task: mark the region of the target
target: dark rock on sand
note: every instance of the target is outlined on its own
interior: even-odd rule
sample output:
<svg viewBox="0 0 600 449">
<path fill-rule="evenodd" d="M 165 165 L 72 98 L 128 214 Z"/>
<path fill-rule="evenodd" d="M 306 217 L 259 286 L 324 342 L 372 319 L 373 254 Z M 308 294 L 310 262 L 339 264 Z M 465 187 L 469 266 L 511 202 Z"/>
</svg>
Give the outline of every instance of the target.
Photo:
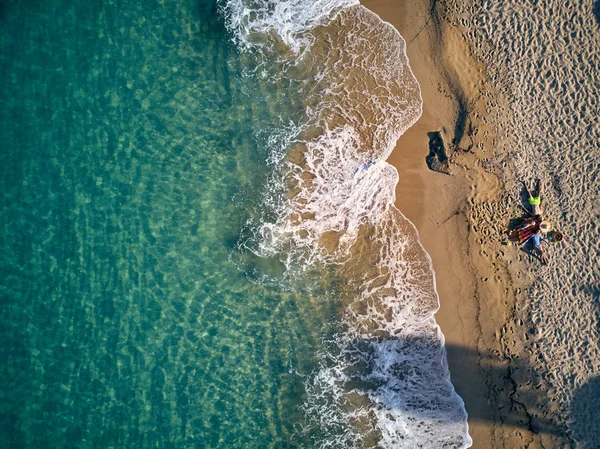
<svg viewBox="0 0 600 449">
<path fill-rule="evenodd" d="M 429 153 L 426 157 L 426 162 L 429 169 L 435 171 L 446 174 L 449 174 L 448 157 L 446 152 L 443 138 L 440 132 L 436 131 L 428 133 L 429 141 Z"/>
</svg>

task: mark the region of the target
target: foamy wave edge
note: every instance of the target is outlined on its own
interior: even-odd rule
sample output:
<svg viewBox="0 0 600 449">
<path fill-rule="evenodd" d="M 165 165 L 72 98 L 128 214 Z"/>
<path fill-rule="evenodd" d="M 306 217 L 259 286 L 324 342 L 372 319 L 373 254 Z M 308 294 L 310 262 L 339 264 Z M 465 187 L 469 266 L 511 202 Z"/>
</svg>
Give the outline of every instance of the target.
<svg viewBox="0 0 600 449">
<path fill-rule="evenodd" d="M 460 449 L 465 449 L 471 447 L 473 442 L 469 434 L 469 426 L 467 420 L 467 412 L 463 400 L 457 393 L 450 379 L 450 375 L 447 362 L 447 354 L 445 348 L 445 337 L 440 327 L 435 320 L 434 315 L 439 311 L 440 305 L 437 287 L 435 270 L 433 266 L 433 262 L 430 255 L 426 250 L 420 238 L 417 228 L 395 205 L 395 189 L 397 182 L 394 185 L 394 196 L 392 202 L 392 206 L 413 229 L 417 237 L 417 242 L 426 257 L 431 272 L 433 276 L 433 286 L 437 300 L 437 308 L 431 314 L 431 318 L 434 323 L 437 335 L 441 344 L 443 352 L 440 362 L 448 372 L 446 380 L 448 385 L 452 392 L 458 399 L 464 414 L 465 426 L 465 439 L 464 444 L 460 446 Z M 406 41 L 401 35 L 399 31 L 390 23 L 384 20 L 375 13 L 380 20 L 396 32 L 403 42 L 403 52 L 407 54 L 407 46 Z M 417 81 L 419 92 L 419 97 L 422 105 L 423 99 L 420 85 Z M 422 106 L 419 115 L 409 127 L 413 125 L 422 116 Z M 409 64 L 407 64 L 411 75 L 416 79 L 416 77 Z M 398 138 L 403 134 L 402 132 Z M 397 171 L 396 167 L 393 168 Z"/>
<path fill-rule="evenodd" d="M 309 168 L 317 174 L 309 189 L 301 189 L 302 212 L 317 218 L 300 221 L 302 226 L 296 226 L 289 209 L 279 213 L 285 220 L 264 225 L 259 232 L 261 241 L 256 251 L 259 255 L 271 256 L 287 250 L 286 265 L 301 263 L 308 267 L 316 262 L 335 262 L 355 243 L 361 224 L 377 226 L 389 215 L 397 214 L 410 227 L 415 239 L 411 243 L 418 246 L 426 261 L 427 269 L 431 275 L 436 305 L 425 310 L 407 307 L 406 302 L 391 300 L 393 307 L 408 309 L 396 315 L 389 326 L 380 320 L 395 339 L 369 342 L 369 353 L 381 368 L 361 377 L 361 381 L 383 382 L 384 386 L 367 395 L 378 406 L 367 411 L 376 415 L 378 430 L 386 447 L 436 447 L 424 436 L 416 441 L 402 434 L 412 417 L 381 403 L 384 399 L 396 404 L 398 398 L 384 395 L 398 396 L 397 383 L 388 354 L 393 353 L 392 360 L 403 359 L 411 349 L 421 348 L 425 354 L 421 361 L 418 354 L 412 357 L 428 368 L 432 352 L 438 357 L 432 370 L 443 378 L 438 378 L 441 406 L 459 407 L 445 414 L 464 426 L 464 434 L 455 436 L 455 448 L 465 448 L 471 446 L 464 404 L 452 386 L 447 367 L 444 337 L 433 317 L 440 307 L 431 258 L 422 245 L 415 227 L 394 205 L 398 171 L 386 161 L 398 138 L 417 121 L 423 111 L 421 91 L 406 57 L 406 42 L 392 25 L 376 16 L 379 21 L 395 33 L 402 44 L 400 51 L 406 59 L 406 67 L 417 85 L 419 103 L 418 112 L 400 126 L 386 129 L 373 140 L 374 148 L 381 144 L 381 151 L 366 156 L 359 152 L 349 155 L 342 152 L 346 147 L 357 146 L 361 136 L 351 127 L 325 128 L 322 139 L 306 143 Z M 253 3 L 254 9 L 244 4 L 243 0 L 235 0 L 224 4 L 226 21 L 239 47 L 245 50 L 255 50 L 265 44 L 252 35 L 273 32 L 297 55 L 301 55 L 314 43 L 308 31 L 333 21 L 342 10 L 357 5 L 357 1 L 325 0 L 308 3 L 302 1 Z M 335 414 L 346 407 L 343 386 L 349 380 L 342 368 L 357 362 L 353 358 L 357 350 L 356 340 L 369 338 L 363 330 L 357 329 L 338 337 L 335 344 L 340 347 L 340 355 L 324 354 L 323 358 L 329 360 L 306 388 L 312 395 L 314 409 L 306 411 L 318 414 L 320 420 L 327 416 L 333 421 L 360 420 L 365 415 L 341 416 Z M 317 243 L 323 232 L 342 232 L 334 255 L 324 253 Z M 356 447 L 348 445 L 356 435 L 347 434 L 326 443 L 322 447 Z M 302 186 L 302 169 L 283 164 L 287 176 Z M 441 425 L 429 411 L 421 419 L 431 420 L 434 424 Z M 290 136 L 282 145 L 290 146 L 298 136 Z M 370 209 L 356 211 L 356 205 L 368 203 Z M 302 255 L 290 253 L 290 247 L 302 248 Z M 335 187 L 342 185 L 340 198 L 335 198 Z M 329 156 L 335 170 L 322 163 Z M 282 240 L 293 243 L 282 248 Z M 332 415 L 331 404 L 339 405 Z M 344 214 L 339 214 L 339 207 L 346 208 Z M 373 289 L 365 289 L 366 294 L 371 294 Z M 411 235 L 399 244 L 406 244 Z M 324 403 L 329 409 L 321 407 L 318 403 Z M 338 201 L 322 202 L 331 198 Z M 404 326 L 401 332 L 395 326 Z M 321 212 L 330 209 L 329 215 Z M 406 325 L 412 319 L 414 323 Z"/>
</svg>

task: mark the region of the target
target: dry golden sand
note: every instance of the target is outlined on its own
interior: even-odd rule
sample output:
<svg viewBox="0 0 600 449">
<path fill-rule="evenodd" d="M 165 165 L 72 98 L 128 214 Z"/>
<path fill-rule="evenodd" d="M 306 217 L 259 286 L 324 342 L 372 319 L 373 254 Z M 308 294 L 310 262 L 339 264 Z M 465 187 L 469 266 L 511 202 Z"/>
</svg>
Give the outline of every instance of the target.
<svg viewBox="0 0 600 449">
<path fill-rule="evenodd" d="M 396 28 L 406 40 L 410 64 L 422 90 L 423 114 L 417 123 L 402 136 L 389 161 L 399 169 L 400 180 L 397 190 L 397 206 L 416 225 L 423 243 L 433 260 L 441 308 L 435 316 L 445 337 L 452 382 L 465 403 L 474 448 L 567 447 L 571 445 L 551 417 L 556 414 L 549 387 L 524 360 L 532 356 L 531 347 L 520 342 L 530 340 L 524 333 L 523 323 L 515 314 L 516 299 L 531 282 L 532 274 L 522 268 L 520 252 L 502 245 L 501 241 L 508 216 L 520 206 L 510 198 L 496 174 L 498 168 L 493 165 L 497 140 L 493 133 L 493 118 L 489 116 L 489 104 L 496 96 L 487 88 L 485 67 L 472 58 L 468 43 L 457 28 L 452 27 L 440 7 L 426 0 L 408 0 L 401 2 L 386 0 L 367 0 L 362 3 Z M 430 171 L 424 162 L 428 151 L 428 132 L 441 131 L 450 155 L 449 175 Z"/>
</svg>

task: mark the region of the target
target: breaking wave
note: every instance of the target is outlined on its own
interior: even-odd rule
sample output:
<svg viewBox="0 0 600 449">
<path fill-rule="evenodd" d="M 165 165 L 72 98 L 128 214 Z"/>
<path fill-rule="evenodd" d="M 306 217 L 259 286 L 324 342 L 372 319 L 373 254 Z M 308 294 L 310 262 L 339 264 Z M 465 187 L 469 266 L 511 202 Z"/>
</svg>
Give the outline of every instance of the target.
<svg viewBox="0 0 600 449">
<path fill-rule="evenodd" d="M 226 24 L 240 50 L 256 55 L 256 75 L 268 79 L 275 85 L 283 80 L 296 92 L 303 116 L 272 134 L 269 146 L 273 174 L 264 195 L 265 210 L 241 246 L 259 257 L 280 259 L 288 276 L 297 276 L 320 267 L 333 267 L 345 284 L 339 300 L 343 308 L 343 321 L 332 337 L 326 337 L 319 370 L 306 378 L 305 425 L 297 432 L 309 436 L 316 447 L 362 448 L 367 447 L 445 447 L 460 448 L 470 446 L 464 405 L 450 383 L 442 335 L 433 317 L 439 306 L 431 260 L 419 241 L 415 227 L 394 207 L 397 170 L 386 161 L 399 137 L 420 117 L 422 103 L 419 86 L 408 64 L 404 40 L 395 29 L 355 1 L 333 0 L 248 1 L 234 0 L 221 3 Z"/>
</svg>

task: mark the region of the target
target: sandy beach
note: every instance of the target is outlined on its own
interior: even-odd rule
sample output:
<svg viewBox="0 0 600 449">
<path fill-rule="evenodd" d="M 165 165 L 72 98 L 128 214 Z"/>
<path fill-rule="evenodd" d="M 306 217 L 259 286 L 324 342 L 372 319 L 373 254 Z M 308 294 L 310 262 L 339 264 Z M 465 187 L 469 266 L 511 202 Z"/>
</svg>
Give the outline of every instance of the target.
<svg viewBox="0 0 600 449">
<path fill-rule="evenodd" d="M 400 6 L 386 0 L 370 0 L 362 3 L 397 28 L 405 39 L 411 67 L 420 84 L 424 103 L 422 117 L 399 141 L 390 161 L 399 170 L 400 180 L 397 189 L 397 206 L 417 227 L 424 245 L 433 260 L 441 307 L 435 317 L 445 337 L 452 382 L 465 403 L 474 448 L 574 447 L 572 422 L 580 420 L 568 406 L 574 388 L 561 396 L 556 367 L 545 360 L 539 318 L 535 318 L 529 307 L 535 286 L 547 272 L 541 270 L 540 261 L 528 251 L 504 245 L 509 219 L 524 215 L 522 187 L 517 178 L 526 166 L 517 164 L 512 168 L 514 138 L 506 132 L 514 118 L 509 114 L 514 108 L 490 78 L 494 72 L 473 49 L 478 43 L 468 38 L 468 27 L 461 27 L 460 6 L 453 9 L 425 1 L 406 1 Z M 443 173 L 430 170 L 425 162 L 432 133 L 440 133 L 450 160 L 441 166 Z M 584 447 L 595 447 L 597 434 L 584 436 Z M 579 370 L 580 380 L 592 378 L 592 373 Z M 584 419 L 594 420 L 588 411 L 580 411 Z M 598 389 L 587 388 L 595 398 Z M 573 313 L 581 319 L 585 311 Z M 564 344 L 563 339 L 552 347 Z"/>
<path fill-rule="evenodd" d="M 366 449 L 429 449 L 600 448 L 600 77 L 600 0 L 569 2 L 557 0 L 364 0 L 203 0 L 199 2 L 107 2 L 91 6 L 75 2 L 0 2 L 0 98 L 0 131 L 4 149 L 0 166 L 2 232 L 0 341 L 1 365 L 0 447 L 161 447 Z M 548 263 L 527 239 L 543 220 L 536 216 L 527 234 L 509 234 L 530 215 L 529 190 L 538 185 L 546 238 L 541 244 Z"/>
</svg>

